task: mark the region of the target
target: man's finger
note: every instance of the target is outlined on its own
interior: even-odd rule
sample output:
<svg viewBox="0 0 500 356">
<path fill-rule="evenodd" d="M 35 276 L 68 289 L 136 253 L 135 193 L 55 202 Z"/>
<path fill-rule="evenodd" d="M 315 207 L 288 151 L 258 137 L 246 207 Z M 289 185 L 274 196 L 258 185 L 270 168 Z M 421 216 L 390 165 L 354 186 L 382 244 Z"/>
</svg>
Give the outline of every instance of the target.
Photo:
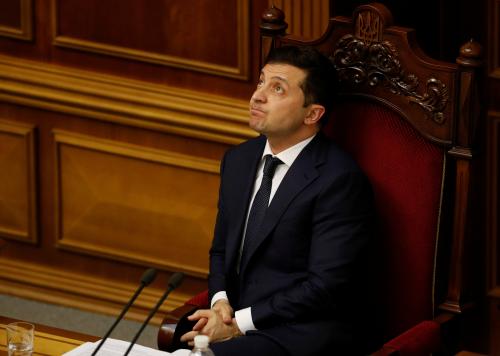
<svg viewBox="0 0 500 356">
<path fill-rule="evenodd" d="M 197 321 L 197 323 L 193 326 L 192 330 L 197 331 L 199 331 L 207 324 L 208 320 L 207 318 L 202 318 Z"/>
<path fill-rule="evenodd" d="M 229 311 L 225 309 L 221 311 L 221 315 L 224 322 L 224 323 L 229 324 L 232 322 L 232 317 L 231 313 L 227 312 Z"/>
<path fill-rule="evenodd" d="M 188 317 L 189 320 L 198 320 L 203 317 L 208 318 L 212 312 L 213 311 L 205 309 L 202 309 L 198 310 Z"/>
<path fill-rule="evenodd" d="M 195 336 L 199 334 L 199 332 L 197 331 L 190 331 L 181 336 L 180 341 L 182 342 L 186 342 L 194 339 Z"/>
</svg>

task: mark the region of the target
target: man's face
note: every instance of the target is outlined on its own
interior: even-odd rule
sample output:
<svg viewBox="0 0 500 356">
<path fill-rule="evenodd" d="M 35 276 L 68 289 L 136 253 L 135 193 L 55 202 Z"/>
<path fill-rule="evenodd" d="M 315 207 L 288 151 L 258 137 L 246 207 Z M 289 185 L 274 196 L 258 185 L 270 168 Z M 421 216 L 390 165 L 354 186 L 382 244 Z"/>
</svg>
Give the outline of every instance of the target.
<svg viewBox="0 0 500 356">
<path fill-rule="evenodd" d="M 310 108 L 304 106 L 304 94 L 300 86 L 306 78 L 306 71 L 288 64 L 277 64 L 268 64 L 262 69 L 259 81 L 256 89 L 250 101 L 250 115 L 249 126 L 256 131 L 267 136 L 269 139 L 276 138 L 281 139 L 294 136 L 303 128 L 305 118 Z"/>
</svg>

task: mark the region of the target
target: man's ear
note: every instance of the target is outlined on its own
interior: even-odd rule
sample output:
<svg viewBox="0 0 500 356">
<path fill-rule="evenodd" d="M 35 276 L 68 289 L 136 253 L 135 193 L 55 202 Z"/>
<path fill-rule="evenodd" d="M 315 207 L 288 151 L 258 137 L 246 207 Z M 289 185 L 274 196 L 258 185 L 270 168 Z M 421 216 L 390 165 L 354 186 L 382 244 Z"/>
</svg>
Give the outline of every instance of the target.
<svg viewBox="0 0 500 356">
<path fill-rule="evenodd" d="M 325 111 L 325 107 L 321 105 L 317 104 L 311 104 L 308 112 L 305 118 L 304 119 L 304 123 L 307 125 L 312 125 L 318 123 L 322 116 L 324 115 Z"/>
</svg>

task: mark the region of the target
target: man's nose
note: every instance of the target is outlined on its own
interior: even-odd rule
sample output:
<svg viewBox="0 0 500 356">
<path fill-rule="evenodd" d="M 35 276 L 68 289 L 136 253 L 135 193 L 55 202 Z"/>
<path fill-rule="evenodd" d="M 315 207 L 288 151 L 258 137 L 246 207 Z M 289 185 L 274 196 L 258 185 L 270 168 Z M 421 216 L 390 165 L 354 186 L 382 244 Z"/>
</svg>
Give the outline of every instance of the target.
<svg viewBox="0 0 500 356">
<path fill-rule="evenodd" d="M 266 97 L 263 89 L 261 88 L 257 88 L 259 89 L 256 89 L 251 98 L 252 103 L 253 102 L 257 102 L 261 103 L 266 101 Z"/>
</svg>

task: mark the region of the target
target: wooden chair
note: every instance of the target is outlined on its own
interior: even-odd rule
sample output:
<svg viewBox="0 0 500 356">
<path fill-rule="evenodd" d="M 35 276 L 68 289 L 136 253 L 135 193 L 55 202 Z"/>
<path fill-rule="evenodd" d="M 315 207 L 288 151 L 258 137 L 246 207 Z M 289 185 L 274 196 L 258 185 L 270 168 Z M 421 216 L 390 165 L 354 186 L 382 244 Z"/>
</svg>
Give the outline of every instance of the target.
<svg viewBox="0 0 500 356">
<path fill-rule="evenodd" d="M 433 352 L 454 353 L 460 336 L 455 333 L 461 315 L 473 304 L 468 295 L 470 281 L 468 247 L 472 240 L 470 219 L 471 177 L 474 154 L 472 147 L 478 109 L 476 104 L 475 73 L 480 66 L 480 46 L 471 40 L 462 47 L 456 64 L 430 59 L 416 46 L 414 30 L 394 26 L 390 11 L 380 3 L 358 6 L 351 18 L 337 17 L 331 19 L 326 33 L 315 41 L 305 41 L 285 34 L 286 25 L 282 11 L 273 7 L 263 14 L 261 25 L 261 59 L 265 58 L 272 48 L 290 44 L 314 46 L 330 57 L 336 67 L 340 83 L 340 97 L 324 131 L 355 158 L 370 179 L 374 190 L 380 222 L 383 256 L 379 262 L 382 270 L 379 286 L 386 313 L 383 317 L 385 344 L 376 354 L 424 355 Z M 186 313 L 208 304 L 206 291 L 167 317 L 159 333 L 159 348 L 168 349 L 173 338 L 183 333 L 173 327 Z M 367 290 L 366 298 L 370 298 L 378 292 Z"/>
</svg>

